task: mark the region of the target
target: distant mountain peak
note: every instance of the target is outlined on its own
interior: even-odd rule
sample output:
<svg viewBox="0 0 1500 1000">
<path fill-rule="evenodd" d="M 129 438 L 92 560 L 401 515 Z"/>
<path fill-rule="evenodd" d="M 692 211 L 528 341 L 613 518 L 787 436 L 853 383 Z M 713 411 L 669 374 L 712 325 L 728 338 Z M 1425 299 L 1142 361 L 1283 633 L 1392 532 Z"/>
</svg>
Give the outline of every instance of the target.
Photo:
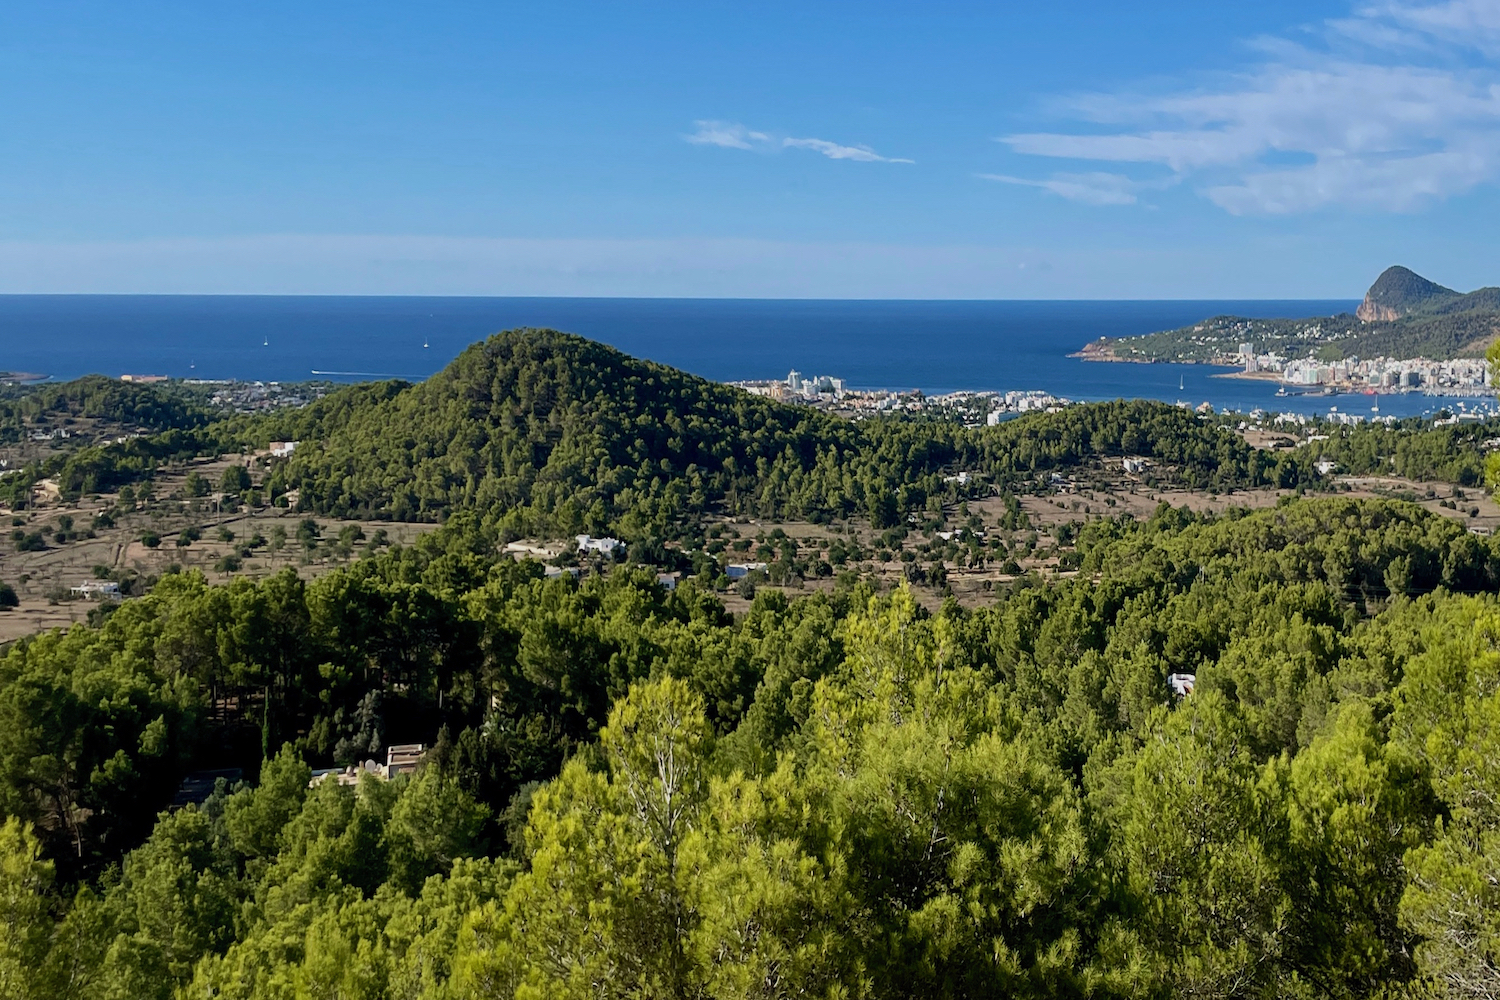
<svg viewBox="0 0 1500 1000">
<path fill-rule="evenodd" d="M 1386 269 L 1371 286 L 1355 315 L 1364 322 L 1393 321 L 1424 307 L 1435 304 L 1435 300 L 1457 298 L 1460 293 L 1435 283 L 1402 266 L 1393 266 Z"/>
</svg>

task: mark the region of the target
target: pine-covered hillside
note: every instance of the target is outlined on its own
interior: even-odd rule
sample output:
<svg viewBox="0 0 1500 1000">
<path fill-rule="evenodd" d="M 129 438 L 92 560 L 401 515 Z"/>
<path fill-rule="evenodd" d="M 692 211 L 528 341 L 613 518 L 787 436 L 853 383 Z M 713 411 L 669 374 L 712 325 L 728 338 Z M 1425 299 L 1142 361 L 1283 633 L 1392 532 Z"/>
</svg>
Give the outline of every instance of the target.
<svg viewBox="0 0 1500 1000">
<path fill-rule="evenodd" d="M 402 519 L 435 519 L 465 508 L 528 530 L 639 530 L 722 505 L 732 511 L 772 516 L 833 516 L 918 508 L 943 487 L 943 474 L 963 469 L 990 474 L 998 485 L 1040 470 L 1069 466 L 1099 455 L 1141 454 L 1171 462 L 1190 484 L 1296 485 L 1306 472 L 1174 407 L 1148 402 L 1106 403 L 1029 416 L 994 428 L 965 428 L 948 422 L 893 419 L 850 421 L 808 408 L 783 405 L 655 363 L 643 361 L 584 338 L 548 330 L 512 330 L 472 346 L 442 372 L 422 384 L 386 383 L 352 387 L 280 419 L 255 426 L 261 442 L 280 437 L 304 442 L 289 462 L 274 474 L 273 490 L 295 490 L 302 508 L 337 515 L 361 514 Z"/>
<path fill-rule="evenodd" d="M 852 430 L 815 411 L 788 407 L 657 364 L 635 359 L 602 344 L 555 331 L 526 329 L 503 332 L 470 347 L 444 370 L 424 383 L 367 385 L 336 395 L 292 416 L 268 432 L 307 442 L 285 470 L 285 484 L 300 491 L 303 503 L 318 510 L 385 512 L 398 519 L 434 517 L 456 508 L 507 509 L 526 507 L 594 523 L 637 504 L 691 506 L 732 491 L 742 473 L 753 474 L 758 464 L 791 455 L 803 466 L 814 460 L 818 450 L 854 438 Z"/>
</svg>

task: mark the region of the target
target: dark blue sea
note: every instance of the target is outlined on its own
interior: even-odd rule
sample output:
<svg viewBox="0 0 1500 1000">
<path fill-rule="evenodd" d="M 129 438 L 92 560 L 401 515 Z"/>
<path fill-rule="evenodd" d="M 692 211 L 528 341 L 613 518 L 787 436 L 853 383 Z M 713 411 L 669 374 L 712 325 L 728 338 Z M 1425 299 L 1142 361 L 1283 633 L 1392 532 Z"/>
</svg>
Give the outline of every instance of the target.
<svg viewBox="0 0 1500 1000">
<path fill-rule="evenodd" d="M 214 296 L 0 296 L 0 370 L 35 372 L 66 380 L 90 373 L 277 381 L 424 378 L 441 368 L 469 344 L 499 330 L 523 326 L 552 327 L 599 340 L 630 353 L 718 380 L 784 377 L 789 370 L 842 377 L 853 387 L 926 390 L 1044 390 L 1076 400 L 1142 397 L 1244 410 L 1371 412 L 1368 396 L 1276 397 L 1273 384 L 1210 377 L 1223 369 L 1196 366 L 1089 363 L 1066 357 L 1090 340 L 1176 328 L 1220 313 L 1272 318 L 1326 315 L 1355 309 L 1356 301 L 913 301 Z M 1385 396 L 1380 400 L 1381 413 L 1402 416 L 1437 410 L 1445 401 L 1420 395 Z"/>
</svg>

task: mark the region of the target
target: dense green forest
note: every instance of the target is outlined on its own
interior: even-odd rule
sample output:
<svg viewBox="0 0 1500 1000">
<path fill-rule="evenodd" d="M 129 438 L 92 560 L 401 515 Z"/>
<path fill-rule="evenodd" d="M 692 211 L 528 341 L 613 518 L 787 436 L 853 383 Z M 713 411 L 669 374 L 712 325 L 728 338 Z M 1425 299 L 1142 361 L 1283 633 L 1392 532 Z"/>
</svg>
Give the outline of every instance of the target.
<svg viewBox="0 0 1500 1000">
<path fill-rule="evenodd" d="M 1219 422 L 1155 403 L 1100 403 L 973 429 L 927 420 L 845 421 L 725 389 L 563 334 L 519 331 L 489 339 L 428 383 L 352 386 L 296 412 L 171 426 L 143 438 L 136 466 L 105 445 L 93 489 L 195 450 L 302 440 L 293 459 L 272 466 L 270 491 L 318 512 L 442 521 L 437 531 L 305 581 L 293 570 L 216 585 L 182 571 L 77 626 L 13 642 L 0 656 L 0 998 L 331 998 L 1490 997 L 1500 986 L 1500 542 L 1408 502 L 1287 494 L 1276 507 L 1211 516 L 1162 504 L 1150 518 L 1101 517 L 1075 528 L 1076 575 L 1018 575 L 981 608 L 919 603 L 911 591 L 843 575 L 831 590 L 800 594 L 765 587 L 733 615 L 700 572 L 666 589 L 649 564 L 710 512 L 899 523 L 977 490 L 1020 491 L 1105 457 L 1144 455 L 1177 484 L 1213 491 L 1242 486 L 1317 487 L 1320 455 L 1355 469 L 1473 482 L 1487 427 L 1357 427 L 1285 452 L 1255 450 Z M 647 557 L 575 579 L 500 554 L 518 531 L 616 530 Z M 312 783 L 313 768 L 353 765 L 410 741 L 431 747 L 415 774 Z M 225 770 L 204 800 L 173 803 L 185 776 Z"/>
<path fill-rule="evenodd" d="M 947 996 L 1372 996 L 1393 989 L 1495 984 L 1500 705 L 1500 554 L 1491 542 L 1408 504 L 1304 499 L 1258 513 L 1203 520 L 1166 506 L 1149 522 L 1095 521 L 1080 540 L 1085 572 L 1069 583 L 1019 585 L 986 609 L 925 614 L 904 590 L 875 595 L 864 585 L 795 600 L 767 590 L 737 619 L 689 583 L 668 594 L 646 573 L 542 581 L 539 566 L 495 561 L 471 519 L 461 517 L 419 547 L 379 555 L 306 585 L 286 574 L 217 588 L 179 575 L 92 626 L 17 643 L 0 664 L 0 895 L 0 980 L 14 997 Z M 307 763 L 357 759 L 392 741 L 426 738 L 438 744 L 418 776 L 309 787 Z M 205 803 L 162 812 L 184 770 L 259 760 L 258 780 L 221 786 Z M 1168 675 L 1195 674 L 1192 695 L 1174 696 Z"/>
<path fill-rule="evenodd" d="M 1418 418 L 1392 424 L 1365 424 L 1353 427 L 1335 425 L 1322 428 L 1321 440 L 1313 440 L 1302 446 L 1308 455 L 1337 462 L 1341 471 L 1357 475 L 1392 475 L 1419 481 L 1439 481 L 1474 488 L 1484 484 L 1486 471 L 1486 443 L 1500 436 L 1500 424 L 1493 420 L 1436 426 Z"/>
</svg>

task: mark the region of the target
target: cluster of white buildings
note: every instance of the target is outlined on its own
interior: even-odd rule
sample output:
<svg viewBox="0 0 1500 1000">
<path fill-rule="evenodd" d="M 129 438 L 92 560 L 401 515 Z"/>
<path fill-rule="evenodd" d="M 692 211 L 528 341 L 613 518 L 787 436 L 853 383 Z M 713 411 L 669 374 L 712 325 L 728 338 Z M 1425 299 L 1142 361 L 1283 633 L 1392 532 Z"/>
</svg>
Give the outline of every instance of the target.
<svg viewBox="0 0 1500 1000">
<path fill-rule="evenodd" d="M 844 379 L 826 375 L 807 377 L 793 369 L 784 380 L 738 381 L 727 383 L 753 394 L 785 402 L 794 402 L 841 410 L 871 413 L 920 412 L 940 412 L 963 417 L 966 423 L 983 421 L 996 426 L 1006 415 L 1038 411 L 1053 412 L 1070 404 L 1070 400 L 1042 391 L 964 391 L 928 396 L 920 391 L 851 390 Z"/>
<path fill-rule="evenodd" d="M 1279 373 L 1283 383 L 1300 386 L 1330 386 L 1368 388 L 1393 392 L 1422 390 L 1435 394 L 1488 394 L 1490 373 L 1489 364 L 1484 359 L 1468 358 L 1439 361 L 1418 358 L 1401 360 L 1383 357 L 1363 360 L 1355 357 L 1333 362 L 1321 361 L 1313 358 L 1289 359 L 1272 353 L 1255 355 L 1253 344 L 1240 344 L 1246 374 L 1261 372 Z"/>
<path fill-rule="evenodd" d="M 1070 404 L 1070 400 L 1042 391 L 1012 391 L 1001 394 L 995 394 L 994 405 L 987 416 L 987 423 L 992 426 L 998 424 L 1005 414 L 1032 412 L 1054 412 Z"/>
<path fill-rule="evenodd" d="M 783 402 L 835 402 L 843 398 L 848 390 L 844 379 L 825 375 L 806 377 L 796 370 L 791 370 L 785 380 L 740 381 L 728 383 L 756 395 L 764 396 Z"/>
<path fill-rule="evenodd" d="M 1325 415 L 1313 417 L 1300 413 L 1278 413 L 1271 419 L 1272 425 L 1292 425 L 1301 429 L 1307 429 L 1315 426 L 1319 421 L 1338 426 L 1357 426 L 1365 423 L 1394 425 L 1398 418 L 1392 415 L 1367 417 L 1359 414 L 1338 411 L 1334 409 Z M 1264 411 L 1257 410 L 1250 416 L 1258 424 L 1265 416 Z M 1327 440 L 1327 435 L 1313 434 L 1308 436 L 1307 441 Z M 1242 421 L 1241 430 L 1248 426 Z"/>
<path fill-rule="evenodd" d="M 805 398 L 816 398 L 822 395 L 833 394 L 836 398 L 845 392 L 845 381 L 841 378 L 823 375 L 804 378 L 797 370 L 792 370 L 785 381 L 787 394 L 794 396 L 801 396 Z"/>
<path fill-rule="evenodd" d="M 1038 390 L 1001 392 L 991 391 L 960 391 L 933 396 L 920 401 L 922 409 L 935 409 L 978 420 L 981 415 L 988 426 L 996 426 L 1008 415 L 1030 412 L 1055 412 L 1070 404 L 1071 400 Z"/>
<path fill-rule="evenodd" d="M 333 389 L 331 385 L 319 383 L 284 384 L 277 382 L 189 379 L 183 383 L 190 386 L 217 387 L 209 401 L 215 405 L 226 407 L 238 412 L 257 412 L 289 407 L 299 407 L 320 399 Z"/>
</svg>

